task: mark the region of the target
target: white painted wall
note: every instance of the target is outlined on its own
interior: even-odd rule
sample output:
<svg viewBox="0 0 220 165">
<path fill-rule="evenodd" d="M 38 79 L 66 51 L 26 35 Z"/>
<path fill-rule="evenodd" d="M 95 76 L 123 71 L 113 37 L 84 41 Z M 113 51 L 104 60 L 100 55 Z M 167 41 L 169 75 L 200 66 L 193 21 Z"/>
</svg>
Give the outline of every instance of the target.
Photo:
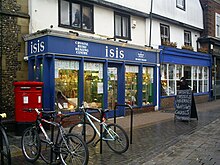
<svg viewBox="0 0 220 165">
<path fill-rule="evenodd" d="M 29 14 L 31 19 L 30 20 L 30 26 L 29 24 L 30 29 L 30 33 L 33 33 L 39 30 L 44 30 L 42 29 L 50 28 L 51 25 L 53 25 L 54 29 L 57 29 L 58 25 L 58 1 L 50 0 L 29 0 Z"/>
<path fill-rule="evenodd" d="M 95 6 L 94 9 L 94 28 L 95 34 L 100 35 L 101 35 L 112 38 L 113 36 L 114 38 L 114 12 L 112 10 L 102 7 L 98 6 Z"/>
<path fill-rule="evenodd" d="M 30 25 L 30 33 L 33 33 L 39 30 L 42 30 L 48 28 L 52 25 L 54 30 L 66 31 L 67 32 L 71 30 L 76 32 L 76 30 L 65 28 L 58 27 L 58 1 L 50 0 L 32 0 L 28 2 L 30 7 L 29 13 L 31 18 Z M 94 30 L 95 34 L 87 33 L 80 31 L 78 31 L 79 33 L 84 35 L 91 36 L 99 38 L 113 37 L 114 35 L 114 11 L 111 9 L 100 6 L 98 6 L 94 5 Z M 131 25 L 133 20 L 137 21 L 136 22 L 136 28 L 131 28 L 131 34 L 132 40 L 128 43 L 144 46 L 145 44 L 145 19 L 138 17 L 132 17 L 131 15 Z"/>
<path fill-rule="evenodd" d="M 67 32 L 71 30 L 76 31 L 76 30 L 58 27 L 58 0 L 30 0 L 29 2 L 30 26 L 30 33 L 34 33 L 34 32 L 48 28 L 52 25 L 54 30 L 66 31 Z M 202 20 L 202 10 L 198 0 L 194 0 L 186 1 L 186 10 L 184 11 L 176 8 L 176 0 L 153 0 L 153 12 L 172 19 L 189 24 L 190 25 L 201 28 L 203 27 Z M 85 35 L 99 38 L 114 37 L 114 10 L 100 6 L 94 5 L 94 30 L 95 34 L 87 33 L 79 31 L 78 32 Z M 158 48 L 159 45 L 161 45 L 160 40 L 160 23 L 166 24 L 170 26 L 170 42 L 177 42 L 177 47 L 180 48 L 184 43 L 184 30 L 189 30 L 182 27 L 170 24 L 156 20 L 153 20 L 152 25 L 152 31 L 151 44 L 154 48 Z M 145 19 L 140 17 L 135 16 L 131 16 L 131 28 L 134 19 L 136 22 L 136 27 L 131 29 L 131 38 L 132 40 L 127 43 L 129 43 L 142 46 L 149 45 L 149 41 L 150 23 L 149 19 Z M 151 0 L 107 0 L 110 2 L 122 5 L 137 10 L 149 13 L 150 9 L 150 4 Z M 196 41 L 200 33 L 190 30 L 192 34 L 192 42 L 195 51 L 196 49 Z"/>
<path fill-rule="evenodd" d="M 136 10 L 146 13 L 149 13 L 150 9 L 150 1 L 152 0 L 106 0 L 106 1 L 117 4 L 123 6 Z"/>
<path fill-rule="evenodd" d="M 197 38 L 201 37 L 200 36 L 199 32 L 184 28 L 176 25 L 170 24 L 166 23 L 168 22 L 157 21 L 159 20 L 154 20 L 152 24 L 152 38 L 151 42 L 153 47 L 156 48 L 158 48 L 159 45 L 161 45 L 160 36 L 160 25 L 161 23 L 169 26 L 170 28 L 170 42 L 176 42 L 177 44 L 177 48 L 181 48 L 184 44 L 184 30 L 190 31 L 191 32 L 192 40 L 192 46 L 194 49 L 194 51 L 197 51 Z"/>
<path fill-rule="evenodd" d="M 153 0 L 153 13 L 181 22 L 185 23 L 192 26 L 199 28 L 203 28 L 203 15 L 201 5 L 199 1 L 200 0 L 186 0 L 186 7 L 185 11 L 180 9 L 176 7 L 176 0 Z"/>
</svg>

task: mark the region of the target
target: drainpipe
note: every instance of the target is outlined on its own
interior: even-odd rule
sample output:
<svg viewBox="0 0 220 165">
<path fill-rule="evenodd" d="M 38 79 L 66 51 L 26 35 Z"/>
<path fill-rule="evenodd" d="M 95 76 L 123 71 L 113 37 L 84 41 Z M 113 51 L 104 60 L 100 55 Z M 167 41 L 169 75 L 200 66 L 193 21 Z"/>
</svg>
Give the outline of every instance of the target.
<svg viewBox="0 0 220 165">
<path fill-rule="evenodd" d="M 152 12 L 153 4 L 153 0 L 151 0 L 151 4 L 150 13 L 150 26 L 149 39 L 149 47 L 151 47 L 151 39 L 152 25 Z"/>
<path fill-rule="evenodd" d="M 161 84 L 160 77 L 160 52 L 157 52 L 157 65 L 156 69 L 157 75 L 157 91 L 156 89 L 157 93 L 156 96 L 157 100 L 156 103 L 155 110 L 159 110 L 160 108 L 160 88 Z"/>
<path fill-rule="evenodd" d="M 214 55 L 213 59 L 214 57 L 214 99 L 216 102 L 216 87 L 217 85 L 216 80 L 217 74 L 216 76 L 217 68 L 216 70 L 217 65 L 216 60 L 216 56 Z"/>
<path fill-rule="evenodd" d="M 0 38 L 1 42 L 0 40 L 1 45 L 0 46 L 0 111 L 1 113 L 3 109 L 2 108 L 2 62 L 3 48 L 3 38 L 2 40 L 3 36 L 3 27 L 2 29 L 3 25 L 2 27 L 3 21 L 3 19 L 1 13 L 0 15 Z M 0 10 L 2 10 L 2 1 L 0 1 L 1 2 L 0 7 L 1 7 Z"/>
</svg>

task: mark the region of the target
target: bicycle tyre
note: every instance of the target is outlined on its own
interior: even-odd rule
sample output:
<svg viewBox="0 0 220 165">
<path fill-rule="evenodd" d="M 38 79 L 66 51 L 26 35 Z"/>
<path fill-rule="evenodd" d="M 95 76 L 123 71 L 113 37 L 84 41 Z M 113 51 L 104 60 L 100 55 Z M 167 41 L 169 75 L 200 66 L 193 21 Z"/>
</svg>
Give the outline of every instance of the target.
<svg viewBox="0 0 220 165">
<path fill-rule="evenodd" d="M 95 139 L 96 135 L 96 131 L 95 130 L 90 123 L 86 122 L 85 124 L 86 132 L 86 144 L 88 144 L 92 142 Z M 82 137 L 83 141 L 84 139 L 83 123 L 84 122 L 81 122 L 77 123 L 70 127 L 69 132 L 70 133 L 76 134 Z"/>
<path fill-rule="evenodd" d="M 5 131 L 4 128 L 3 129 L 0 125 L 0 141 L 1 147 L 0 145 L 1 160 L 0 164 L 5 165 L 11 165 L 11 155 L 10 148 L 7 136 Z"/>
<path fill-rule="evenodd" d="M 63 165 L 67 165 L 71 164 L 78 165 L 86 165 L 88 164 L 89 154 L 88 148 L 86 144 L 82 139 L 81 137 L 75 134 L 68 134 L 64 136 L 65 140 L 66 140 L 65 142 L 62 138 L 59 144 L 60 144 L 60 159 Z"/>
<path fill-rule="evenodd" d="M 45 138 L 43 134 L 41 132 L 39 135 L 41 142 L 41 149 L 40 156 L 43 160 L 45 162 L 48 164 L 50 164 L 51 160 L 51 146 L 48 144 L 49 143 L 44 140 Z"/>
<path fill-rule="evenodd" d="M 39 158 L 41 150 L 41 142 L 38 134 L 36 128 L 32 127 L 28 127 L 24 132 L 22 136 L 21 143 L 22 148 L 22 152 L 24 156 L 27 161 L 32 163 L 34 162 Z"/>
<path fill-rule="evenodd" d="M 106 128 L 108 129 L 104 131 L 103 136 L 103 137 L 107 139 L 111 139 L 111 137 L 112 136 L 116 138 L 114 139 L 116 140 L 105 140 L 110 149 L 117 153 L 121 154 L 122 153 L 126 152 L 128 149 L 129 145 L 129 141 L 128 136 L 124 129 L 120 126 L 116 124 L 112 123 L 110 124 L 108 124 Z M 110 131 L 111 135 L 111 136 L 110 136 L 108 132 Z"/>
</svg>

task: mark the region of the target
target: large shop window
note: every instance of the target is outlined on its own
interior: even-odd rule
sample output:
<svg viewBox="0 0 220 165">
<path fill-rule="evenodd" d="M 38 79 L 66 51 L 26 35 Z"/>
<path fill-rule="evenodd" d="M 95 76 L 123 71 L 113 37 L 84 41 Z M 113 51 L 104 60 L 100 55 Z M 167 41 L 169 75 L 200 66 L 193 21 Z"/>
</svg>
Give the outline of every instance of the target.
<svg viewBox="0 0 220 165">
<path fill-rule="evenodd" d="M 153 68 L 149 67 L 143 67 L 143 86 L 142 90 L 143 96 L 142 101 L 142 105 L 148 105 L 153 103 Z"/>
<path fill-rule="evenodd" d="M 84 96 L 85 106 L 91 107 L 94 108 L 100 108 L 102 107 L 103 97 L 103 64 L 101 63 L 97 63 L 85 62 L 84 65 Z"/>
<path fill-rule="evenodd" d="M 65 110 L 73 111 L 77 108 L 78 104 L 78 82 L 79 66 L 79 62 L 75 61 L 59 60 L 55 60 L 55 93 L 56 95 L 55 100 L 57 107 L 57 108 Z"/>
<path fill-rule="evenodd" d="M 61 0 L 60 1 L 59 13 L 60 19 L 60 25 L 63 26 L 73 28 L 77 30 L 79 30 L 91 32 L 93 31 L 93 6 L 85 4 L 80 3 L 79 1 Z"/>
<path fill-rule="evenodd" d="M 126 65 L 125 68 L 126 72 L 125 73 L 125 102 L 135 106 L 136 104 L 137 106 L 137 100 L 138 102 L 137 98 L 138 92 L 137 94 L 138 84 L 138 66 L 132 66 Z"/>
<path fill-rule="evenodd" d="M 162 64 L 161 69 L 161 81 L 162 87 L 161 91 L 163 96 L 167 96 L 174 95 L 176 94 L 178 89 L 179 89 L 179 82 L 180 78 L 184 76 L 186 79 L 190 87 L 193 91 L 195 93 L 201 93 L 208 92 L 209 90 L 209 71 L 208 67 L 196 66 L 192 66 L 169 64 Z"/>
</svg>

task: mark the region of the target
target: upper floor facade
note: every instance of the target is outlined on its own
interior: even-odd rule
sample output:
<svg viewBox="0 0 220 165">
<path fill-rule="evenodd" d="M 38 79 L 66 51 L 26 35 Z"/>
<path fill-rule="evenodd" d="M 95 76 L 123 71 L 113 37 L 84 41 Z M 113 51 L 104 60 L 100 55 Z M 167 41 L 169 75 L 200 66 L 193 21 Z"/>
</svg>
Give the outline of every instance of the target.
<svg viewBox="0 0 220 165">
<path fill-rule="evenodd" d="M 201 6 L 199 0 L 139 0 L 130 1 L 124 0 L 107 0 L 103 1 L 93 0 L 45 0 L 33 0 L 29 2 L 30 28 L 30 34 L 41 30 L 51 28 L 57 30 L 67 32 L 71 31 L 81 35 L 94 38 L 104 38 L 141 46 L 149 46 L 157 49 L 161 45 L 169 43 L 174 43 L 177 48 L 181 48 L 183 45 L 192 46 L 196 52 L 198 46 L 197 41 L 203 29 L 203 15 Z"/>
</svg>

